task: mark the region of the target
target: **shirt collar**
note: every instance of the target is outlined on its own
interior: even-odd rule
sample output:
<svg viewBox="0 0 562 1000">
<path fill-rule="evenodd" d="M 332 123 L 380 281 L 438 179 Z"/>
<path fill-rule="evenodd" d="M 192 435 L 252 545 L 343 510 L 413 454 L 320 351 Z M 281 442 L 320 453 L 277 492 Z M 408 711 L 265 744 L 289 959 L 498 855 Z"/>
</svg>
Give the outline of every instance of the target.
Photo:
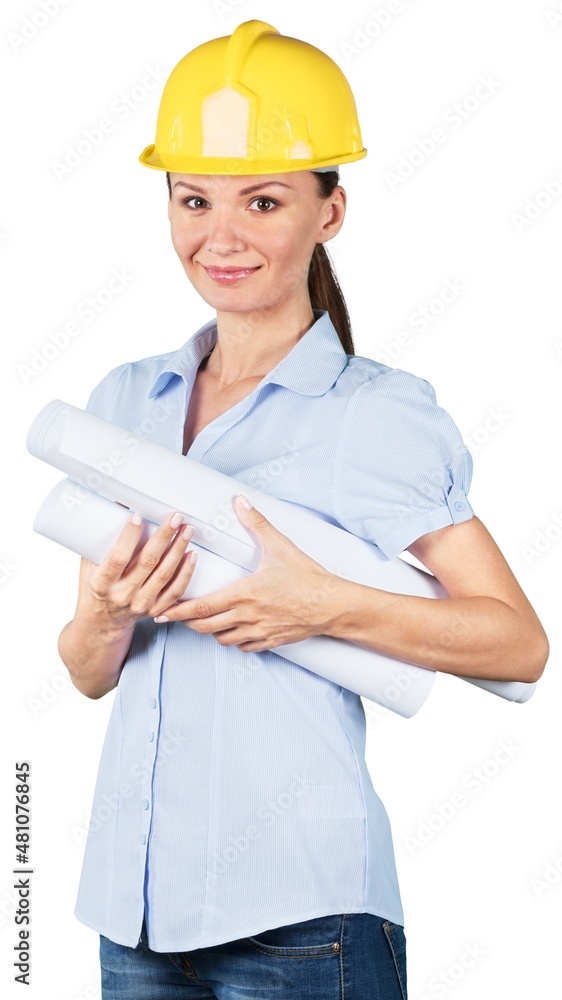
<svg viewBox="0 0 562 1000">
<path fill-rule="evenodd" d="M 315 321 L 306 333 L 264 378 L 259 386 L 272 382 L 306 395 L 322 395 L 331 387 L 348 363 L 348 359 L 334 326 L 326 310 L 313 309 Z M 167 354 L 163 360 L 162 365 L 150 388 L 149 398 L 157 396 L 175 376 L 181 376 L 187 383 L 217 340 L 216 318 L 205 324 L 177 351 Z"/>
</svg>

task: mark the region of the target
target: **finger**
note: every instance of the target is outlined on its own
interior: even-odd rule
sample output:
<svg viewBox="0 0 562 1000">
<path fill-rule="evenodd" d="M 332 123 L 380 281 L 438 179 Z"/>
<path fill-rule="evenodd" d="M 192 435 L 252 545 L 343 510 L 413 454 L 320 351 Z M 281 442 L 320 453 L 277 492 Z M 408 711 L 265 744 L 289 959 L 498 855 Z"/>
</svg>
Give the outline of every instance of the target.
<svg viewBox="0 0 562 1000">
<path fill-rule="evenodd" d="M 132 590 L 137 591 L 145 582 L 158 566 L 163 555 L 168 549 L 176 534 L 181 535 L 187 526 L 183 524 L 183 515 L 179 513 L 171 513 L 161 524 L 136 554 L 127 573 L 127 582 Z M 176 550 L 176 563 L 183 553 L 184 548 L 179 551 Z"/>
<path fill-rule="evenodd" d="M 190 599 L 163 610 L 161 614 L 166 616 L 166 620 L 172 621 L 179 620 L 186 622 L 193 621 L 199 626 L 211 620 L 215 625 L 218 620 L 223 624 L 228 615 L 228 625 L 221 624 L 222 628 L 240 624 L 243 620 L 244 613 L 240 607 L 244 599 L 239 582 L 200 598 Z M 205 631 L 212 631 L 208 627 Z"/>
<path fill-rule="evenodd" d="M 259 652 L 271 649 L 271 644 L 264 641 L 259 641 L 249 641 L 238 643 L 236 643 L 237 647 L 243 652 Z"/>
<path fill-rule="evenodd" d="M 270 649 L 273 644 L 272 640 L 265 639 L 259 636 L 259 629 L 253 628 L 246 625 L 241 625 L 240 627 L 229 629 L 216 633 L 214 637 L 222 646 L 236 646 L 243 651 L 261 651 Z"/>
<path fill-rule="evenodd" d="M 177 572 L 182 565 L 188 546 L 194 532 L 194 527 L 190 525 L 182 525 L 175 535 L 154 569 L 139 588 L 139 593 L 143 598 L 147 606 L 151 606 L 159 597 L 162 591 L 166 588 L 175 580 Z"/>
<path fill-rule="evenodd" d="M 182 558 L 165 586 L 161 588 L 155 596 L 146 613 L 148 617 L 155 617 L 162 613 L 166 613 L 166 609 L 174 606 L 183 596 L 188 588 L 195 570 L 198 554 L 194 549 L 184 553 Z"/>
<path fill-rule="evenodd" d="M 127 520 L 114 543 L 95 571 L 95 590 L 105 591 L 108 586 L 120 579 L 131 559 L 138 544 L 142 529 L 142 517 L 137 513 L 133 513 Z"/>
<path fill-rule="evenodd" d="M 197 553 L 192 550 L 186 553 L 183 560 L 169 584 L 160 592 L 151 608 L 146 613 L 148 617 L 152 617 L 156 619 L 159 615 L 166 614 L 167 609 L 174 607 L 177 602 L 181 602 L 185 593 L 188 588 L 196 568 Z"/>
<path fill-rule="evenodd" d="M 235 608 L 225 612 L 207 617 L 194 618 L 189 615 L 186 617 L 183 612 L 183 605 L 188 602 L 179 601 L 179 603 L 161 613 L 171 620 L 180 621 L 202 634 L 215 634 L 247 624 Z M 160 615 L 157 620 L 162 620 Z"/>
</svg>

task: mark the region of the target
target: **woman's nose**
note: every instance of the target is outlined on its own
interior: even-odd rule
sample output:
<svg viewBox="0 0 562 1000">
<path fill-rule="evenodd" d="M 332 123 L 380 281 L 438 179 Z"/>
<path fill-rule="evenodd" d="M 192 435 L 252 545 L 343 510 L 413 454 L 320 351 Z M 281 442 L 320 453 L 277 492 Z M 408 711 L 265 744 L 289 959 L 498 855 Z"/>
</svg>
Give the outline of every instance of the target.
<svg viewBox="0 0 562 1000">
<path fill-rule="evenodd" d="M 209 252 L 222 256 L 243 250 L 246 244 L 231 213 L 227 212 L 216 211 L 209 214 L 209 225 L 206 242 L 206 247 Z"/>
</svg>

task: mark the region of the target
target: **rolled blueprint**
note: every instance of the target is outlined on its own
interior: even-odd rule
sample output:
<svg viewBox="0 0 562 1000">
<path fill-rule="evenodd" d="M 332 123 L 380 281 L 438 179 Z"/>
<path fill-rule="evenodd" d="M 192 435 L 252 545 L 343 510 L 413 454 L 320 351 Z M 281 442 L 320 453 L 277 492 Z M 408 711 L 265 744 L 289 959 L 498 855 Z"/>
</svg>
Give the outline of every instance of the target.
<svg viewBox="0 0 562 1000">
<path fill-rule="evenodd" d="M 197 567 L 185 597 L 203 596 L 251 573 L 258 567 L 262 552 L 249 531 L 240 522 L 231 504 L 235 494 L 243 491 L 272 524 L 327 570 L 345 579 L 396 593 L 446 599 L 446 591 L 432 575 L 399 559 L 386 560 L 375 545 L 359 538 L 306 509 L 278 499 L 79 408 L 55 399 L 41 410 L 29 429 L 27 444 L 29 452 L 71 476 L 74 482 L 64 481 L 47 497 L 36 518 L 34 529 L 98 563 L 114 542 L 131 509 L 140 512 L 152 525 L 146 523 L 140 545 L 171 511 L 181 511 L 195 528 L 190 545 L 199 552 Z M 274 652 L 407 718 L 416 713 L 429 695 L 435 676 L 433 670 L 396 659 L 351 642 L 327 636 L 314 636 L 299 642 L 274 647 Z M 509 700 L 527 701 L 537 684 L 461 678 Z"/>
</svg>

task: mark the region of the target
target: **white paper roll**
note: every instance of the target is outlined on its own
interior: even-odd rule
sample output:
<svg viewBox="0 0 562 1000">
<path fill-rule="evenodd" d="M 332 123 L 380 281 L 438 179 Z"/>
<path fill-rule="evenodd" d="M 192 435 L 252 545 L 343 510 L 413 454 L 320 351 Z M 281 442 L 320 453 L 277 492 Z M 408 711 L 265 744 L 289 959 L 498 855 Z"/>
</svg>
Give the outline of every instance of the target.
<svg viewBox="0 0 562 1000">
<path fill-rule="evenodd" d="M 344 640 L 323 636 L 314 636 L 300 642 L 274 647 L 274 652 L 407 718 L 416 713 L 428 696 L 435 679 L 434 671 L 400 661 Z M 34 530 L 98 564 L 116 539 L 131 511 L 65 478 L 50 492 L 41 506 L 34 521 Z M 198 552 L 197 566 L 189 586 L 183 596 L 190 599 L 201 597 L 250 575 L 250 571 L 231 562 L 194 542 L 194 535 L 189 546 Z M 145 520 L 136 552 L 157 528 L 157 523 Z"/>
<path fill-rule="evenodd" d="M 33 526 L 35 531 L 73 551 L 97 564 L 101 562 L 118 536 L 131 513 L 130 509 L 109 500 L 65 478 L 59 482 L 49 493 L 38 510 Z M 247 576 L 250 572 L 198 545 L 192 539 L 189 546 L 198 553 L 197 565 L 186 598 L 200 597 Z M 144 518 L 139 541 L 134 553 L 138 552 L 157 528 L 157 524 Z"/>
<path fill-rule="evenodd" d="M 104 556 L 128 514 L 120 504 L 137 511 L 157 525 L 172 511 L 182 511 L 195 528 L 191 544 L 200 554 L 188 596 L 202 596 L 256 570 L 262 555 L 258 545 L 239 520 L 231 504 L 236 493 L 245 492 L 273 525 L 306 553 L 331 572 L 343 578 L 396 593 L 446 599 L 446 591 L 433 576 L 399 559 L 386 560 L 376 546 L 324 520 L 310 511 L 279 499 L 136 435 L 119 426 L 56 399 L 42 409 L 31 425 L 26 444 L 31 453 L 71 476 L 78 483 L 60 484 L 60 498 L 48 497 L 36 518 L 35 529 L 98 563 Z M 275 647 L 273 651 L 408 718 L 417 712 L 429 694 L 436 672 L 333 637 L 315 636 L 301 642 Z M 510 700 L 527 701 L 537 684 L 461 678 Z M 84 550 L 97 538 L 96 558 Z"/>
</svg>

